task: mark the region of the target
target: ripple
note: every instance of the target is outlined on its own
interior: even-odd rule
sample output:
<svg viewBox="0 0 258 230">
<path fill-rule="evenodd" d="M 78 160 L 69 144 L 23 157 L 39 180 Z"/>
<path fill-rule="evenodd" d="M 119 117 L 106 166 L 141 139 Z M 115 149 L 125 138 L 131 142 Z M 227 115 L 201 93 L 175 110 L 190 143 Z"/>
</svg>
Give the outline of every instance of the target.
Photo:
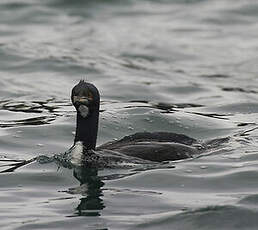
<svg viewBox="0 0 258 230">
<path fill-rule="evenodd" d="M 258 91 L 253 90 L 249 90 L 238 87 L 232 88 L 234 87 L 222 87 L 222 89 L 223 91 L 234 92 L 248 93 L 252 93 L 257 94 L 258 92 Z"/>
<path fill-rule="evenodd" d="M 231 206 L 210 206 L 188 212 L 184 212 L 179 214 L 171 212 L 172 213 L 163 213 L 160 215 L 153 216 L 152 220 L 141 224 L 137 225 L 137 229 L 154 229 L 158 228 L 167 229 L 173 229 L 177 230 L 182 229 L 213 229 L 211 230 L 220 229 L 224 230 L 235 229 L 255 229 L 258 222 L 256 217 L 257 211 L 235 206 Z M 220 221 L 214 224 L 217 219 Z"/>
<path fill-rule="evenodd" d="M 212 74 L 208 75 L 201 75 L 202 77 L 207 78 L 212 78 L 210 79 L 217 78 L 231 78 L 231 76 L 222 74 Z"/>
<path fill-rule="evenodd" d="M 25 113 L 30 114 L 33 116 L 25 119 L 18 119 L 10 120 L 10 117 L 7 117 L 6 120 L 0 120 L 0 128 L 15 127 L 31 125 L 42 125 L 49 124 L 56 120 L 57 117 L 67 115 L 68 112 L 65 109 L 65 107 L 69 107 L 72 105 L 66 101 L 59 101 L 52 98 L 45 101 L 14 101 L 8 100 L 0 101 L 0 107 L 2 111 L 8 111 L 16 113 Z M 41 113 L 41 116 L 35 115 Z M 62 110 L 59 109 L 64 109 Z"/>
</svg>

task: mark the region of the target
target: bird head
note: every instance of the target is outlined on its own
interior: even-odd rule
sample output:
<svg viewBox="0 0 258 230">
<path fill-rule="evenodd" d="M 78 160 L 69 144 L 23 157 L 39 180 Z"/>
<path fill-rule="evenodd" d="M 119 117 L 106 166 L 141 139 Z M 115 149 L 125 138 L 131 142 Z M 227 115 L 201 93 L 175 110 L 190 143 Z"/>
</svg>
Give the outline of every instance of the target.
<svg viewBox="0 0 258 230">
<path fill-rule="evenodd" d="M 81 117 L 86 118 L 90 116 L 94 111 L 99 109 L 100 96 L 99 95 L 98 89 L 92 84 L 81 80 L 72 90 L 71 99 L 74 106 Z"/>
</svg>

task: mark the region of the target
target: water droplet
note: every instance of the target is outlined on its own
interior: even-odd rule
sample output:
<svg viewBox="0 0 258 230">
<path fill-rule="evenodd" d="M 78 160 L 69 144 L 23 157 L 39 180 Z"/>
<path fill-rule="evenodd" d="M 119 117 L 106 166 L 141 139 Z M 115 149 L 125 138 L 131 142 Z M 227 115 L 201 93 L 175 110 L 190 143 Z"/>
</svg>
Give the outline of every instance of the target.
<svg viewBox="0 0 258 230">
<path fill-rule="evenodd" d="M 201 169 L 206 169 L 208 167 L 206 166 L 200 166 Z"/>
<path fill-rule="evenodd" d="M 42 147 L 44 146 L 44 144 L 38 143 L 37 146 Z"/>
<path fill-rule="evenodd" d="M 193 147 L 196 147 L 198 149 L 203 149 L 204 147 L 200 144 L 194 144 Z"/>
<path fill-rule="evenodd" d="M 234 168 L 239 168 L 244 167 L 245 164 L 243 163 L 237 163 L 231 166 Z"/>
</svg>

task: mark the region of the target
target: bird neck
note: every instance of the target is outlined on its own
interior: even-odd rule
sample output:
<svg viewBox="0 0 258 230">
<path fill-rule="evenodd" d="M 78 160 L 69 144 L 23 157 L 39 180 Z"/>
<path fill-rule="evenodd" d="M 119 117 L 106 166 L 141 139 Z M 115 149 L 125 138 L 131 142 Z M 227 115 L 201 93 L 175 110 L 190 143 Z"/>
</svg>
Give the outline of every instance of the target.
<svg viewBox="0 0 258 230">
<path fill-rule="evenodd" d="M 76 134 L 75 136 L 74 143 L 78 142 L 76 141 L 80 141 L 82 142 L 84 147 L 89 150 L 89 149 L 93 149 L 94 150 L 96 146 L 97 134 L 98 130 L 99 112 L 97 111 L 95 111 L 91 113 L 89 117 L 85 118 L 83 118 L 78 112 L 77 115 Z"/>
</svg>

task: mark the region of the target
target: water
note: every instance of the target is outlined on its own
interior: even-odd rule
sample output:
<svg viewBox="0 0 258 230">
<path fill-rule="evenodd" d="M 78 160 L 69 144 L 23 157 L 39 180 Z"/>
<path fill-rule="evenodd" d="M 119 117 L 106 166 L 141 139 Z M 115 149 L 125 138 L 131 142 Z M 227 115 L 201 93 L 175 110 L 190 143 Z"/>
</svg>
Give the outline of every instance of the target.
<svg viewBox="0 0 258 230">
<path fill-rule="evenodd" d="M 0 209 L 1 229 L 149 229 L 226 229 L 257 229 L 258 187 L 257 122 L 258 102 L 257 54 L 258 46 L 258 3 L 251 0 L 191 0 L 123 1 L 115 0 L 83 1 L 53 0 L 49 1 L 29 0 L 1 0 L 0 8 L 0 159 L 29 159 L 41 155 L 49 156 L 66 151 L 72 145 L 75 128 L 75 112 L 70 102 L 70 89 L 82 78 L 95 84 L 101 92 L 101 111 L 98 144 L 139 131 L 171 131 L 185 134 L 198 139 L 205 140 L 229 136 L 231 140 L 224 146 L 199 158 L 179 162 L 157 169 L 106 169 L 99 172 L 79 171 L 61 167 L 54 163 L 40 164 L 35 162 L 0 176 Z"/>
</svg>

